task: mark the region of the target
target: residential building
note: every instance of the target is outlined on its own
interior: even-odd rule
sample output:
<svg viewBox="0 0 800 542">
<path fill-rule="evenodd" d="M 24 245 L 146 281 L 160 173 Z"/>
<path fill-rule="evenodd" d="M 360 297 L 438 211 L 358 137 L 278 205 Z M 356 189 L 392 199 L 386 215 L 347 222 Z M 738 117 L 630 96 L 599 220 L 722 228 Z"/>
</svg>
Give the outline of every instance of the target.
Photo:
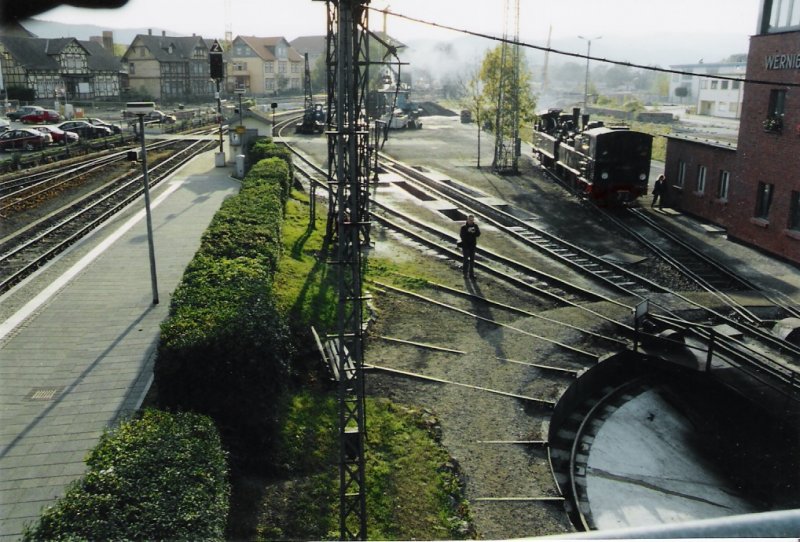
<svg viewBox="0 0 800 542">
<path fill-rule="evenodd" d="M 682 104 L 693 106 L 697 114 L 727 118 L 740 118 L 743 93 L 743 83 L 737 79 L 743 79 L 747 65 L 746 55 L 735 55 L 726 61 L 719 63 L 705 63 L 674 65 L 669 67 L 674 70 L 705 75 L 707 77 L 697 77 L 686 74 L 672 74 L 669 92 L 670 99 Z M 711 77 L 715 75 L 720 78 Z"/>
<path fill-rule="evenodd" d="M 227 90 L 231 91 L 235 88 L 245 88 L 250 95 L 259 96 L 271 96 L 285 91 L 298 92 L 302 91 L 304 67 L 304 57 L 293 48 L 284 37 L 237 36 L 233 41 L 227 60 Z"/>
<path fill-rule="evenodd" d="M 215 86 L 210 78 L 209 47 L 203 38 L 195 35 L 182 37 L 168 36 L 162 31 L 162 35 L 153 35 L 150 30 L 147 35 L 141 34 L 136 36 L 122 58 L 123 64 L 127 69 L 130 91 L 135 94 L 143 94 L 157 101 L 168 102 L 186 102 L 210 100 L 214 98 Z"/>
<path fill-rule="evenodd" d="M 48 39 L 2 35 L 0 39 L 0 57 L 2 61 L 3 80 L 11 98 L 16 94 L 25 95 L 27 100 L 42 100 L 65 96 L 69 100 L 119 99 L 120 89 L 121 64 L 113 55 L 98 44 L 73 38 Z"/>
<path fill-rule="evenodd" d="M 319 58 L 324 57 L 326 53 L 326 35 L 317 35 L 315 36 L 301 36 L 296 38 L 290 42 L 291 47 L 293 48 L 302 56 L 307 53 L 309 58 L 309 63 L 312 68 L 315 66 Z"/>
<path fill-rule="evenodd" d="M 673 136 L 669 137 L 665 170 L 669 186 L 667 202 L 671 206 L 725 227 L 729 238 L 756 247 L 781 258 L 800 264 L 800 159 L 800 98 L 791 90 L 800 84 L 800 0 L 762 0 L 757 32 L 751 39 L 743 93 L 738 141 L 735 151 L 728 145 Z"/>
</svg>

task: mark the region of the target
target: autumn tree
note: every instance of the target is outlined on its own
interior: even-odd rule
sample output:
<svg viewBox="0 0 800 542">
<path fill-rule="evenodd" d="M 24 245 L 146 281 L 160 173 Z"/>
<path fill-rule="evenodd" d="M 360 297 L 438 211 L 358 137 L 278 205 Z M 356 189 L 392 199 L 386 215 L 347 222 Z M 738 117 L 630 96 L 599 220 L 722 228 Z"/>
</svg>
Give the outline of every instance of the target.
<svg viewBox="0 0 800 542">
<path fill-rule="evenodd" d="M 536 99 L 531 88 L 532 74 L 523 55 L 520 55 L 519 76 L 516 89 L 513 88 L 513 77 L 503 76 L 512 73 L 514 69 L 513 56 L 508 50 L 503 60 L 502 44 L 494 49 L 487 52 L 482 62 L 477 81 L 482 88 L 480 92 L 481 118 L 491 119 L 493 131 L 501 89 L 504 97 L 501 116 L 505 118 L 512 115 L 515 100 L 511 99 L 516 91 L 518 97 L 517 104 L 518 110 L 519 128 L 532 121 L 535 113 Z"/>
</svg>

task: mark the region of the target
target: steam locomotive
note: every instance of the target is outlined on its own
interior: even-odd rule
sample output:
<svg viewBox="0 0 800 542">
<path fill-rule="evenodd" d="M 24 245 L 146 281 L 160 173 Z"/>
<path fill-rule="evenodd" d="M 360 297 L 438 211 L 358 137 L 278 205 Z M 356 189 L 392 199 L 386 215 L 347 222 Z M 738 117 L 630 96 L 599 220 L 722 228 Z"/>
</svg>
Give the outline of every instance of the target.
<svg viewBox="0 0 800 542">
<path fill-rule="evenodd" d="M 533 150 L 543 167 L 555 174 L 576 191 L 602 205 L 628 204 L 647 193 L 652 146 L 652 135 L 632 130 L 625 126 L 606 126 L 600 121 L 590 122 L 588 114 L 581 116 L 579 108 L 574 108 L 571 115 L 559 109 L 551 109 L 539 115 L 533 131 Z"/>
</svg>

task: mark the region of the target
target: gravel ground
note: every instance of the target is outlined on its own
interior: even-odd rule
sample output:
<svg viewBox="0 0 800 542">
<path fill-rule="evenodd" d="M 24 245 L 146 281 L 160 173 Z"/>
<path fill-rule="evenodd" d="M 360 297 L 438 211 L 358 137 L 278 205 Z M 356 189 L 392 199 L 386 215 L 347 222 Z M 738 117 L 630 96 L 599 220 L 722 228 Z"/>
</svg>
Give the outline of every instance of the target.
<svg viewBox="0 0 800 542">
<path fill-rule="evenodd" d="M 531 444 L 496 443 L 488 441 L 533 441 L 547 439 L 550 409 L 535 400 L 556 401 L 573 379 L 534 367 L 532 363 L 575 369 L 587 366 L 588 359 L 532 336 L 541 335 L 602 355 L 614 351 L 611 345 L 597 345 L 569 328 L 537 318 L 526 317 L 474 300 L 428 288 L 418 293 L 506 325 L 500 326 L 371 284 L 366 287 L 374 296 L 375 318 L 370 328 L 365 355 L 366 364 L 417 374 L 450 382 L 444 383 L 373 370 L 367 374 L 368 393 L 431 409 L 441 421 L 443 443 L 462 470 L 479 539 L 500 539 L 568 533 L 573 530 L 562 503 L 536 499 L 558 496 L 545 449 Z M 391 133 L 383 151 L 411 165 L 423 165 L 521 207 L 539 217 L 543 226 L 600 254 L 621 251 L 635 254 L 638 248 L 626 239 L 608 235 L 604 227 L 591 219 L 580 202 L 553 183 L 542 178 L 530 158 L 521 158 L 522 176 L 500 177 L 490 173 L 492 139 L 484 134 L 480 160 L 483 168 L 477 169 L 477 132 L 474 125 L 461 125 L 457 117 L 425 117 L 423 130 Z M 464 281 L 457 262 L 441 258 L 375 225 L 373 235 L 372 257 L 388 257 L 417 269 L 418 274 L 450 287 L 512 305 L 560 321 L 605 332 L 603 324 L 580 309 L 551 309 L 540 314 L 542 302 L 479 273 L 477 282 Z M 680 287 L 682 282 L 669 270 L 645 260 L 635 270 Z M 512 256 L 517 249 L 507 240 L 494 235 L 488 227 L 478 244 Z M 301 148 L 322 165 L 326 160 L 325 138 L 304 138 Z M 795 276 L 791 268 L 769 261 L 762 278 L 778 285 L 773 273 L 782 278 Z M 568 272 L 556 265 L 526 254 L 532 264 L 560 277 Z M 385 338 L 397 338 L 460 351 L 455 353 L 392 342 Z M 592 305 L 595 311 L 620 318 L 622 308 L 608 304 Z M 723 246 L 713 251 L 750 257 L 744 248 Z M 442 221 L 443 226 L 456 234 L 459 223 Z M 677 227 L 692 228 L 691 220 L 675 220 Z M 534 400 L 505 396 L 490 390 L 523 396 Z M 413 202 L 392 201 L 412 208 Z M 378 191 L 378 198 L 392 196 Z M 792 288 L 792 279 L 782 283 Z"/>
</svg>

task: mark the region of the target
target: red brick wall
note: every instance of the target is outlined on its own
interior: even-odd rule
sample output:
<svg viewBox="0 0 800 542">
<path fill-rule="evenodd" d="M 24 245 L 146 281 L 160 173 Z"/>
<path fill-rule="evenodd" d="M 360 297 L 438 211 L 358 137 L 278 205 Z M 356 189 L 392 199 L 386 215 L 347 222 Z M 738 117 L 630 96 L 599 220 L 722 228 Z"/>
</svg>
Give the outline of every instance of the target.
<svg viewBox="0 0 800 542">
<path fill-rule="evenodd" d="M 731 201 L 730 191 L 727 199 L 719 199 L 718 194 L 721 170 L 729 171 L 729 185 L 733 184 L 737 153 L 735 147 L 726 148 L 697 141 L 693 141 L 675 138 L 668 138 L 665 171 L 668 187 L 665 203 L 672 207 L 727 228 L 728 207 Z M 701 193 L 697 190 L 699 166 L 704 166 L 706 170 L 705 190 Z M 682 160 L 686 165 L 686 172 L 683 186 L 679 187 L 679 165 Z"/>
<path fill-rule="evenodd" d="M 767 70 L 766 57 L 776 54 L 800 55 L 800 31 L 771 35 L 759 35 L 752 37 L 748 59 L 747 79 L 774 81 L 775 85 L 745 84 L 739 136 L 737 166 L 732 183 L 729 205 L 725 221 L 730 236 L 800 264 L 800 231 L 788 231 L 789 210 L 791 191 L 800 191 L 800 87 L 781 86 L 782 81 L 800 84 L 800 68 Z M 783 129 L 781 134 L 767 133 L 762 124 L 768 114 L 770 89 L 787 89 Z M 759 182 L 774 184 L 774 192 L 768 220 L 755 219 L 756 201 Z"/>
</svg>

